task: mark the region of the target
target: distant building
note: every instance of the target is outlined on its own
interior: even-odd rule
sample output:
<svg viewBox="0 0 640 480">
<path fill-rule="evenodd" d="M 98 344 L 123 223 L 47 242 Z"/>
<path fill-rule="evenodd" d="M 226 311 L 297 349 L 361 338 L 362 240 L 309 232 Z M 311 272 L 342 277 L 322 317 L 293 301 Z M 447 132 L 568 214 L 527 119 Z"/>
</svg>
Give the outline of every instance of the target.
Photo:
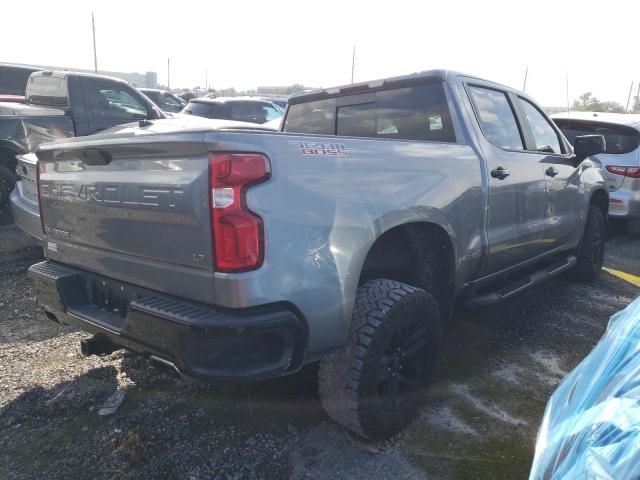
<svg viewBox="0 0 640 480">
<path fill-rule="evenodd" d="M 143 74 L 134 72 L 130 73 L 99 70 L 97 73 L 103 75 L 119 78 L 138 88 L 156 88 L 158 84 L 157 79 L 157 72 L 149 71 Z M 71 71 L 85 73 L 95 73 L 94 70 L 65 67 L 55 66 L 38 65 L 16 64 L 40 68 L 44 70 L 65 71 Z"/>
</svg>

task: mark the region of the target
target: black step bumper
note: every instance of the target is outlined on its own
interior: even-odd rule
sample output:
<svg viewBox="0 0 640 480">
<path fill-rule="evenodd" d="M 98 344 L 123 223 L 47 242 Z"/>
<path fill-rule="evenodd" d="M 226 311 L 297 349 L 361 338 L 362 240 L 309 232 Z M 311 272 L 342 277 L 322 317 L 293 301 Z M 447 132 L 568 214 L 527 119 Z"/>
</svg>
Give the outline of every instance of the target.
<svg viewBox="0 0 640 480">
<path fill-rule="evenodd" d="M 307 342 L 307 328 L 302 318 L 286 305 L 278 304 L 247 309 L 232 310 L 188 302 L 155 292 L 49 261 L 30 266 L 29 273 L 35 284 L 38 303 L 50 319 L 63 324 L 71 324 L 91 333 L 103 335 L 116 344 L 171 366 L 181 374 L 208 383 L 234 383 L 275 377 L 293 373 L 301 368 L 304 362 Z"/>
</svg>

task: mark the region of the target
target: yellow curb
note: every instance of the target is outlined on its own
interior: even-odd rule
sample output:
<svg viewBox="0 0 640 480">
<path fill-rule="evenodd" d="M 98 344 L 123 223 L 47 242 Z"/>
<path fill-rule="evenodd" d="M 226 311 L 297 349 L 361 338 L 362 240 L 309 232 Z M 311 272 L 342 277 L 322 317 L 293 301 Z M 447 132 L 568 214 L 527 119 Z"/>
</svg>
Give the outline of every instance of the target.
<svg viewBox="0 0 640 480">
<path fill-rule="evenodd" d="M 603 267 L 603 270 L 612 275 L 616 277 L 634 285 L 640 288 L 640 276 L 638 276 L 617 270 L 605 267 Z"/>
</svg>

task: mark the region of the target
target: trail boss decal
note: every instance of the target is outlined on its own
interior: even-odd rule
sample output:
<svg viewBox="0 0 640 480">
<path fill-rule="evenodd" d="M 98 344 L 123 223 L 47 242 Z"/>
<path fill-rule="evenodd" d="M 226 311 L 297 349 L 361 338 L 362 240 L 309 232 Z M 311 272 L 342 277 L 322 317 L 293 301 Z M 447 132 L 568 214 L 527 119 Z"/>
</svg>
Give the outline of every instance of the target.
<svg viewBox="0 0 640 480">
<path fill-rule="evenodd" d="M 307 142 L 298 141 L 289 142 L 296 145 L 297 145 L 301 154 L 307 156 L 348 156 L 350 150 L 344 144 L 340 143 Z"/>
</svg>

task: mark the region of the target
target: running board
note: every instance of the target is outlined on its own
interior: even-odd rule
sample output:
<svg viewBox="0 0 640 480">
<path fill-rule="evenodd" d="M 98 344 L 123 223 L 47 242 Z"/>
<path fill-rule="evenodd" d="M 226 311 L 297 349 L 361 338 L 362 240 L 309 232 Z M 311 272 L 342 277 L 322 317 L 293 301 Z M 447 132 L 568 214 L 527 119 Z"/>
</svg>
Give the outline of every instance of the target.
<svg viewBox="0 0 640 480">
<path fill-rule="evenodd" d="M 495 291 L 471 296 L 464 303 L 466 307 L 478 307 L 491 306 L 513 297 L 522 292 L 543 282 L 568 270 L 577 263 L 577 257 L 571 254 L 570 256 L 527 275 Z"/>
</svg>

